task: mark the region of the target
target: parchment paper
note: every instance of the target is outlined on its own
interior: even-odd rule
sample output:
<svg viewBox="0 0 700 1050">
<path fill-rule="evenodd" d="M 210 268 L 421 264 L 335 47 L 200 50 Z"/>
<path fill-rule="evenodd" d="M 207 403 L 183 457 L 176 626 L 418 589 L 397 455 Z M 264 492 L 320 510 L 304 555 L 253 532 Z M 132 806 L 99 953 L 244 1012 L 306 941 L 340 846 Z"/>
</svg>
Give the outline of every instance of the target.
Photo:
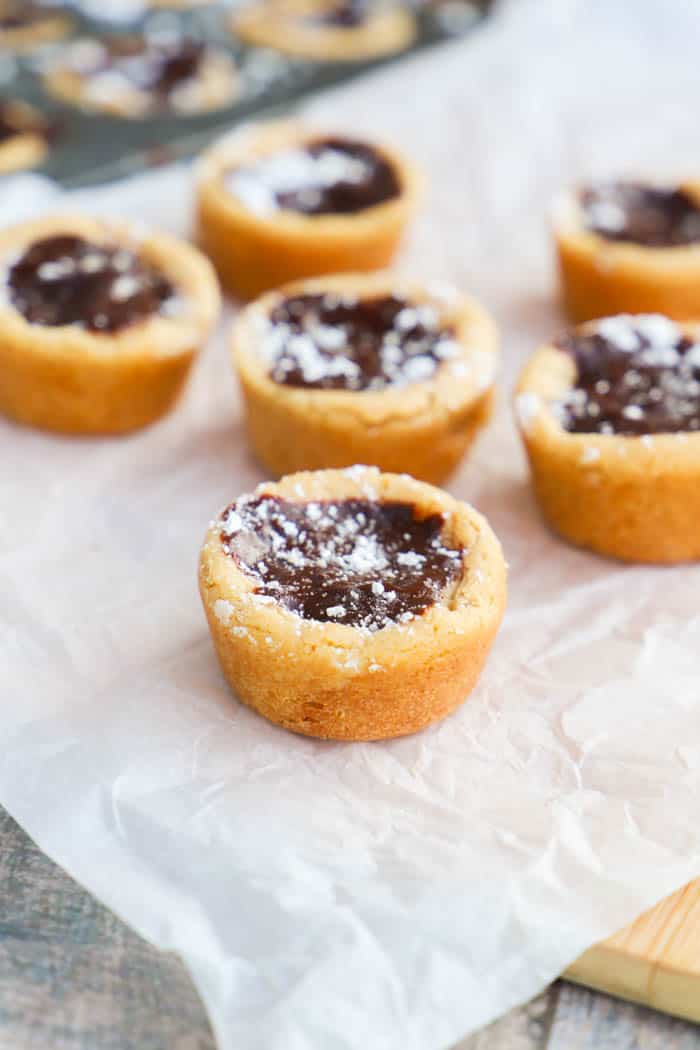
<svg viewBox="0 0 700 1050">
<path fill-rule="evenodd" d="M 346 129 L 389 135 L 427 168 L 433 188 L 400 267 L 417 276 L 451 280 L 485 300 L 503 327 L 505 364 L 500 414 L 451 488 L 488 514 L 510 559 L 510 608 L 481 685 L 461 711 L 438 727 L 400 742 L 347 746 L 300 739 L 268 725 L 232 700 L 217 669 L 197 597 L 195 571 L 198 547 L 211 514 L 262 477 L 247 451 L 234 384 L 221 340 L 207 348 L 182 404 L 168 420 L 123 440 L 67 440 L 1 424 L 0 649 L 2 668 L 0 799 L 51 856 L 155 944 L 182 953 L 209 1008 L 222 1050 L 438 1050 L 545 986 L 582 950 L 700 871 L 700 685 L 700 568 L 626 568 L 571 549 L 547 534 L 535 511 L 510 416 L 509 387 L 523 357 L 558 327 L 545 218 L 548 202 L 559 185 L 595 170 L 697 170 L 698 10 L 692 3 L 559 2 L 526 0 L 505 5 L 496 20 L 473 38 L 324 97 L 314 108 Z M 75 196 L 69 204 L 141 218 L 180 231 L 188 226 L 190 172 L 181 168 Z M 3 190 L 3 220 L 44 205 L 57 191 L 34 179 Z"/>
</svg>

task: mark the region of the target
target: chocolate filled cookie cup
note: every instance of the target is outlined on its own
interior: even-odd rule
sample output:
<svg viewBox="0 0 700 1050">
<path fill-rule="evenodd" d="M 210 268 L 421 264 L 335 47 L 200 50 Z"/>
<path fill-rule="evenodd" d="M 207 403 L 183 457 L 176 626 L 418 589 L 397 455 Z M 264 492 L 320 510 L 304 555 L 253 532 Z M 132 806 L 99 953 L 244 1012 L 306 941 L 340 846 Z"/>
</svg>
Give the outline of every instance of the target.
<svg viewBox="0 0 700 1050">
<path fill-rule="evenodd" d="M 515 404 L 520 430 L 529 458 L 536 497 L 546 520 L 557 533 L 576 545 L 625 561 L 666 564 L 700 560 L 700 345 L 696 326 L 679 325 L 660 315 L 621 315 L 582 325 L 558 341 L 537 351 L 520 378 Z"/>
<path fill-rule="evenodd" d="M 505 564 L 496 538 L 482 515 L 438 489 L 407 478 L 356 466 L 347 470 L 297 474 L 263 486 L 229 506 L 211 525 L 200 556 L 200 590 L 213 641 L 224 675 L 239 699 L 269 720 L 304 735 L 341 740 L 371 740 L 411 734 L 444 717 L 462 703 L 477 682 L 502 617 L 506 599 Z"/>
<path fill-rule="evenodd" d="M 214 145 L 200 160 L 196 193 L 196 226 L 198 241 L 215 266 L 225 289 L 234 296 L 246 300 L 289 281 L 326 273 L 379 270 L 389 263 L 418 204 L 422 182 L 411 164 L 388 147 L 319 132 L 289 121 L 246 128 Z"/>
<path fill-rule="evenodd" d="M 31 0 L 0 0 L 0 49 L 19 54 L 25 54 L 49 44 L 55 43 L 68 35 L 73 25 L 73 19 L 63 11 Z"/>
<path fill-rule="evenodd" d="M 169 409 L 181 391 L 194 356 L 207 337 L 217 317 L 220 303 L 217 282 L 209 263 L 195 249 L 173 237 L 142 232 L 125 224 L 64 215 L 21 224 L 0 232 L 0 412 L 16 421 L 55 431 L 80 434 L 106 434 L 133 430 L 153 421 Z"/>
<path fill-rule="evenodd" d="M 560 197 L 554 212 L 554 231 L 558 256 L 564 307 L 571 320 L 577 322 L 624 313 L 660 313 L 678 320 L 700 319 L 700 182 L 688 182 L 675 186 L 626 181 L 594 183 Z"/>
<path fill-rule="evenodd" d="M 415 19 L 411 12 L 400 6 L 378 6 L 357 0 L 273 0 L 271 2 L 251 4 L 233 16 L 232 27 L 237 36 L 249 44 L 274 50 L 290 56 L 320 62 L 356 62 L 367 61 L 403 51 L 411 45 L 416 35 Z"/>
<path fill-rule="evenodd" d="M 431 289 L 385 274 L 345 275 L 296 283 L 267 294 L 241 312 L 232 329 L 232 356 L 245 399 L 248 434 L 257 457 L 274 475 L 365 462 L 393 472 L 405 472 L 432 482 L 440 482 L 454 470 L 490 416 L 498 361 L 498 336 L 491 318 L 475 303 L 446 288 Z"/>
<path fill-rule="evenodd" d="M 45 71 L 44 85 L 49 94 L 66 104 L 78 107 L 87 112 L 129 119 L 138 119 L 157 116 L 194 116 L 230 105 L 240 94 L 240 80 L 232 58 L 222 49 L 178 34 L 163 36 L 146 32 L 113 34 L 102 37 L 83 37 L 66 46 Z"/>
</svg>

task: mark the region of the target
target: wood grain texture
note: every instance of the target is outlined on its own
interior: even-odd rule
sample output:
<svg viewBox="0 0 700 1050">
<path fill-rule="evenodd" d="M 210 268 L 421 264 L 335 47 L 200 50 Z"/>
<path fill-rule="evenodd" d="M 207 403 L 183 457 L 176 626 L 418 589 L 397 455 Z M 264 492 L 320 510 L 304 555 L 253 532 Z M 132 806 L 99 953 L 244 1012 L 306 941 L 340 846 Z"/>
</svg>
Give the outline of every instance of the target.
<svg viewBox="0 0 700 1050">
<path fill-rule="evenodd" d="M 469 1036 L 459 1043 L 453 1050 L 553 1050 L 550 1044 L 549 1037 L 558 1007 L 559 997 L 559 985 L 554 985 L 530 1002 L 499 1019 L 484 1029 Z"/>
<path fill-rule="evenodd" d="M 575 981 L 692 1021 L 700 1022 L 700 879 L 690 884 L 657 905 L 619 933 L 586 952 L 567 972 L 567 976 Z"/>
<path fill-rule="evenodd" d="M 155 950 L 43 855 L 6 812 L 0 808 L 0 885 L 3 889 L 0 916 L 0 1050 L 216 1050 L 207 1019 L 184 967 L 176 957 Z"/>
<path fill-rule="evenodd" d="M 550 1032 L 547 1050 L 700 1050 L 700 1029 L 684 1021 L 673 1019 L 662 1014 L 572 985 L 561 983 L 555 1018 Z"/>
<path fill-rule="evenodd" d="M 203 1009 L 181 962 L 147 944 L 43 855 L 14 821 L 0 808 L 0 884 L 4 892 L 0 918 L 0 1050 L 217 1050 Z M 460 1042 L 453 1050 L 700 1050 L 700 1028 L 560 981 L 527 1004 Z M 685 938 L 678 926 L 677 943 L 684 952 Z"/>
</svg>

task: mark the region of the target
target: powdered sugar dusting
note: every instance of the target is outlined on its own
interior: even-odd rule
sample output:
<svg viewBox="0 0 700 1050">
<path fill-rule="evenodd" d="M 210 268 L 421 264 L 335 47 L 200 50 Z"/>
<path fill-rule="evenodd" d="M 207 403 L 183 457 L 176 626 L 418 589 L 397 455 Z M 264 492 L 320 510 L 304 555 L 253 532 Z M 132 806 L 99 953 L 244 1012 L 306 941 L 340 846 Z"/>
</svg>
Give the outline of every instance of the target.
<svg viewBox="0 0 700 1050">
<path fill-rule="evenodd" d="M 222 547 L 256 583 L 254 598 L 280 604 L 303 618 L 349 625 L 370 633 L 396 623 L 406 624 L 434 604 L 463 573 L 463 549 L 449 545 L 443 534 L 447 522 L 441 513 L 420 518 L 410 503 L 361 499 L 331 501 L 288 502 L 272 495 L 244 496 L 224 512 L 220 520 Z M 223 608 L 214 610 L 220 618 L 229 612 Z"/>
<path fill-rule="evenodd" d="M 259 215 L 268 215 L 280 210 L 280 196 L 295 194 L 310 208 L 319 203 L 323 190 L 341 181 L 360 185 L 369 175 L 367 162 L 332 148 L 326 149 L 315 155 L 302 148 L 297 148 L 279 152 L 263 159 L 251 168 L 236 169 L 228 173 L 224 180 L 228 190 L 235 196 L 252 212 Z"/>
<path fill-rule="evenodd" d="M 542 408 L 542 400 L 539 395 L 532 392 L 522 392 L 516 396 L 515 407 L 516 415 L 519 425 L 525 433 L 529 433 L 532 429 L 534 423 Z"/>
<path fill-rule="evenodd" d="M 619 315 L 585 325 L 557 344 L 574 358 L 577 369 L 576 386 L 552 406 L 563 426 L 571 432 L 641 436 L 653 434 L 700 431 L 700 348 L 676 323 L 661 315 Z"/>
<path fill-rule="evenodd" d="M 218 599 L 214 602 L 213 611 L 220 623 L 227 626 L 230 621 L 233 611 L 233 607 L 231 603 L 224 599 Z"/>
<path fill-rule="evenodd" d="M 224 184 L 229 192 L 253 214 L 265 217 L 283 210 L 298 212 L 305 215 L 350 214 L 381 203 L 398 195 L 400 188 L 396 174 L 388 160 L 368 144 L 344 139 L 320 139 L 304 144 L 284 149 L 262 157 L 252 164 L 232 169 L 224 174 Z"/>
<path fill-rule="evenodd" d="M 599 461 L 601 457 L 600 449 L 594 446 L 586 446 L 583 450 L 580 459 L 580 464 L 585 466 Z"/>
<path fill-rule="evenodd" d="M 396 294 L 366 298 L 326 293 L 322 295 L 300 295 L 283 300 L 271 312 L 267 328 L 262 337 L 261 352 L 270 364 L 270 376 L 276 383 L 325 389 L 364 390 L 377 391 L 429 380 L 443 363 L 452 361 L 461 352 L 450 327 L 443 324 L 437 309 L 429 303 L 412 303 Z"/>
</svg>

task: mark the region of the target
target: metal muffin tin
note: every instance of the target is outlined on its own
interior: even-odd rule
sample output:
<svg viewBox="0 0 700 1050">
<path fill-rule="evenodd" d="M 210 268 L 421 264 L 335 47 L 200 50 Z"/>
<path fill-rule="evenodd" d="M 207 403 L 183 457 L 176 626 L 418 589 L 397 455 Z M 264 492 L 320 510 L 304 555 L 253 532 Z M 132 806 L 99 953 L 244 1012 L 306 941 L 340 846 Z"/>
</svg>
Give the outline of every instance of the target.
<svg viewBox="0 0 700 1050">
<path fill-rule="evenodd" d="M 64 40 L 26 55 L 0 54 L 0 93 L 4 99 L 21 99 L 37 107 L 56 126 L 46 161 L 35 170 L 69 187 L 98 183 L 194 154 L 215 136 L 242 121 L 287 110 L 297 100 L 320 89 L 347 80 L 416 51 L 469 32 L 487 14 L 491 0 L 446 0 L 415 10 L 417 33 L 415 43 L 406 50 L 368 62 L 321 63 L 287 57 L 271 50 L 249 46 L 236 38 L 230 28 L 231 6 L 216 3 L 187 10 L 153 11 L 133 21 L 107 24 L 79 13 L 70 5 L 52 5 L 51 10 L 64 10 L 74 21 L 73 31 Z M 58 101 L 43 89 L 41 69 L 60 55 L 61 49 L 80 36 L 105 37 L 111 33 L 138 31 L 155 23 L 168 24 L 182 34 L 202 40 L 228 52 L 235 62 L 241 78 L 241 92 L 231 105 L 199 115 L 163 114 L 136 119 L 89 113 Z"/>
</svg>

